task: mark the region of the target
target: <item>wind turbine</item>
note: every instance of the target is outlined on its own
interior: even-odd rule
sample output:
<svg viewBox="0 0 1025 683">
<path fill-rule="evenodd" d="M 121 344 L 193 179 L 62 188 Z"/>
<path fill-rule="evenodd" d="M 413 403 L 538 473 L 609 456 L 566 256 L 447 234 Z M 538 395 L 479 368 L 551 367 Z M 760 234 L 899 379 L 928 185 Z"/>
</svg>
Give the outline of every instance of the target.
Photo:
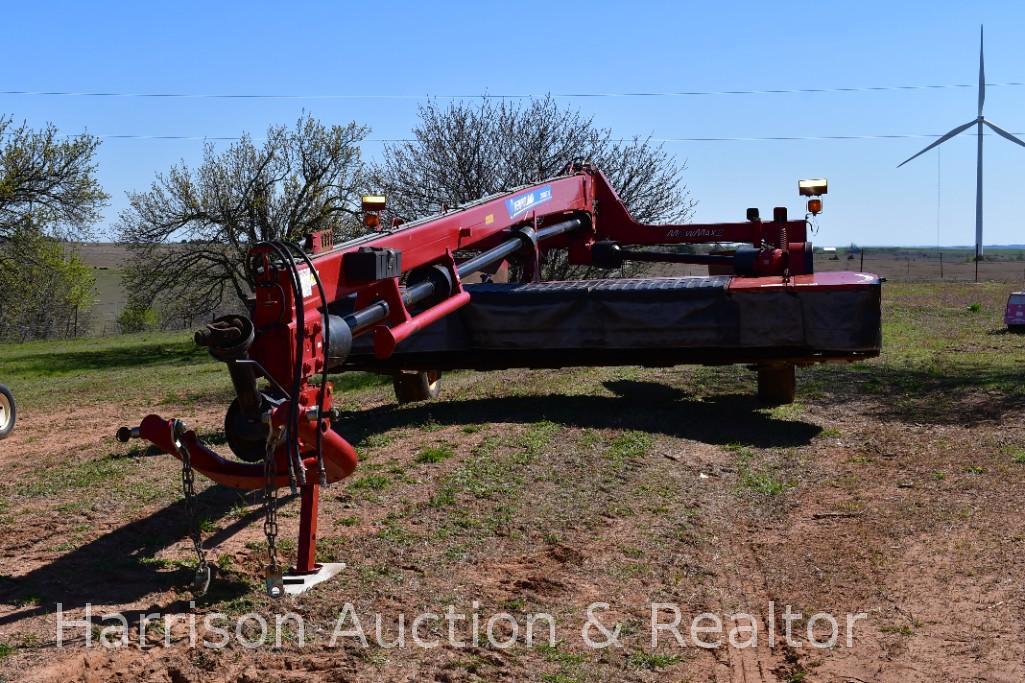
<svg viewBox="0 0 1025 683">
<path fill-rule="evenodd" d="M 977 118 L 953 129 L 914 155 L 898 165 L 898 168 L 973 126 L 977 126 L 977 181 L 976 204 L 976 280 L 978 280 L 978 263 L 983 253 L 983 127 L 987 126 L 999 135 L 1025 148 L 1025 142 L 984 118 L 983 111 L 985 99 L 985 86 L 983 44 L 983 27 L 980 25 L 980 57 L 978 95 L 978 109 Z"/>
</svg>

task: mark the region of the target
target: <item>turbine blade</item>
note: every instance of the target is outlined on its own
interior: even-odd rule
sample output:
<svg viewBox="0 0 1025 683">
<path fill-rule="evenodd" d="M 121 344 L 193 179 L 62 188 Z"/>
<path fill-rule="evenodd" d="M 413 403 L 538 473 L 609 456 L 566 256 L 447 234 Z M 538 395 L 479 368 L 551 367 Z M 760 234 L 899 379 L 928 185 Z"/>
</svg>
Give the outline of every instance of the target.
<svg viewBox="0 0 1025 683">
<path fill-rule="evenodd" d="M 906 164 L 910 161 L 957 135 L 972 126 L 977 124 L 978 120 L 973 120 L 950 131 L 914 155 L 910 157 L 897 166 L 898 168 Z"/>
<path fill-rule="evenodd" d="M 980 24 L 980 56 L 979 79 L 978 104 L 978 116 L 982 116 L 985 99 L 985 85 L 984 64 L 983 41 L 983 26 Z"/>
<path fill-rule="evenodd" d="M 983 120 L 983 123 L 991 128 L 995 132 L 1006 139 L 1019 145 L 1025 147 L 1025 141 L 1024 141 L 987 120 Z"/>
</svg>

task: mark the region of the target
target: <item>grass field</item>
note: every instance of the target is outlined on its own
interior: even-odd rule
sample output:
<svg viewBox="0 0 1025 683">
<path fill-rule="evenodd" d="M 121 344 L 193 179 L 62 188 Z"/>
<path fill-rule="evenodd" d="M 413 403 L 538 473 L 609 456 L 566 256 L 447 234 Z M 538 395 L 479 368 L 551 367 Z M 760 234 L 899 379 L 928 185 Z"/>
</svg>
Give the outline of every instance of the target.
<svg viewBox="0 0 1025 683">
<path fill-rule="evenodd" d="M 5 477 L 0 482 L 0 674 L 9 680 L 300 681 L 310 680 L 759 681 L 848 681 L 1023 680 L 1025 651 L 1019 632 L 1025 573 L 1025 521 L 1019 508 L 1025 489 L 1025 338 L 1004 332 L 1000 316 L 1011 284 L 889 283 L 884 286 L 884 352 L 866 363 L 799 369 L 798 401 L 770 409 L 753 400 L 753 375 L 743 367 L 471 372 L 447 374 L 441 400 L 397 408 L 389 385 L 360 374 L 343 379 L 341 433 L 357 445 L 362 463 L 352 479 L 324 491 L 318 557 L 350 563 L 340 576 L 297 600 L 272 604 L 260 591 L 264 549 L 258 497 L 200 483 L 200 510 L 210 555 L 219 568 L 212 594 L 195 605 L 197 615 L 298 612 L 311 625 L 302 647 L 293 631 L 277 649 L 189 649 L 182 630 L 173 630 L 169 648 L 83 649 L 80 638 L 63 651 L 54 647 L 55 602 L 79 619 L 88 600 L 100 611 L 189 613 L 189 550 L 184 535 L 177 460 L 113 442 L 113 431 L 151 411 L 185 419 L 215 444 L 223 441 L 220 424 L 231 389 L 224 369 L 194 348 L 185 332 L 0 346 L 0 377 L 15 391 L 23 411 L 17 430 L 0 448 Z M 391 639 L 399 619 L 427 609 L 553 615 L 559 627 L 555 646 L 388 648 L 327 643 L 339 611 L 347 601 L 363 616 L 381 614 Z M 679 647 L 669 637 L 650 647 L 650 602 L 676 603 L 687 618 L 705 611 L 728 616 L 727 628 L 745 611 L 764 632 L 769 602 L 803 612 L 796 644 L 746 650 Z M 817 612 L 864 612 L 851 646 L 824 651 L 809 646 L 806 617 Z M 580 640 L 588 604 L 608 602 L 602 622 L 620 627 L 620 647 L 592 650 Z M 288 498 L 281 511 L 283 552 L 293 554 L 299 501 Z M 163 634 L 143 634 L 151 645 Z"/>
</svg>

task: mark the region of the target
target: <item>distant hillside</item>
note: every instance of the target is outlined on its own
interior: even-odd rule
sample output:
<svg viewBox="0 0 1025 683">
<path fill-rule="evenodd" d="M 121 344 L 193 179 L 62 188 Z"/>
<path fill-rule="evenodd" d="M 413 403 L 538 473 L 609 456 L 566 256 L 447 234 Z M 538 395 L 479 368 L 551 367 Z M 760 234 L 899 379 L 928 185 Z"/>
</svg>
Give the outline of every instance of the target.
<svg viewBox="0 0 1025 683">
<path fill-rule="evenodd" d="M 79 243 L 74 245 L 74 249 L 84 263 L 92 267 L 96 283 L 96 301 L 91 312 L 92 319 L 88 333 L 99 335 L 114 334 L 118 332 L 116 320 L 127 301 L 127 294 L 121 282 L 125 264 L 130 257 L 128 246 L 115 243 Z"/>
</svg>

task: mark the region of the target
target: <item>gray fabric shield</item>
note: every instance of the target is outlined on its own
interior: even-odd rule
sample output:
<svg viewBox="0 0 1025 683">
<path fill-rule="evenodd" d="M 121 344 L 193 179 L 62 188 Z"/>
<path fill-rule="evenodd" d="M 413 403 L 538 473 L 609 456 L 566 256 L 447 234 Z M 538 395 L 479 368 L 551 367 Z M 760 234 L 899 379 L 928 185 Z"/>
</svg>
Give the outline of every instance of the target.
<svg viewBox="0 0 1025 683">
<path fill-rule="evenodd" d="M 788 355 L 877 353 L 880 345 L 880 287 L 878 282 L 850 289 L 825 291 L 804 287 L 782 290 L 743 290 L 730 293 L 728 276 L 599 280 L 518 284 L 489 284 L 465 286 L 472 297 L 470 304 L 398 345 L 395 362 L 405 355 L 469 353 L 477 356 L 497 353 L 591 351 L 636 352 L 636 363 L 643 363 L 646 350 L 738 351 L 738 359 L 749 356 L 743 352 L 786 350 Z M 372 366 L 368 337 L 357 338 L 352 355 L 366 360 L 358 365 Z"/>
</svg>

